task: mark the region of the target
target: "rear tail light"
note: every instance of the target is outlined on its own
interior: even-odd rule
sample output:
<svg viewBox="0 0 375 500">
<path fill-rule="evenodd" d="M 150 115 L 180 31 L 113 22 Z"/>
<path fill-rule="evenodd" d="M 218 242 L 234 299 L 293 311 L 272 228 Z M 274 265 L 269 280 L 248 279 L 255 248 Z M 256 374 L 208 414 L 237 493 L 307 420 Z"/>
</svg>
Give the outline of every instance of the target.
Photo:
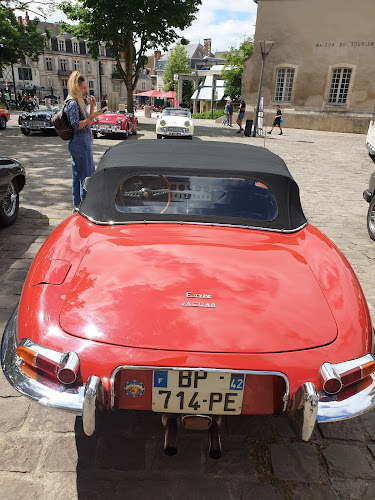
<svg viewBox="0 0 375 500">
<path fill-rule="evenodd" d="M 341 373 L 341 379 L 344 386 L 346 386 L 358 382 L 366 377 L 375 371 L 375 361 L 372 361 L 356 367 Z"/>
<path fill-rule="evenodd" d="M 356 384 L 359 386 L 355 390 L 361 391 L 366 385 L 366 378 L 375 372 L 375 359 L 370 353 L 362 357 L 347 362 L 336 364 L 332 364 L 327 362 L 322 364 L 320 368 L 319 375 L 320 381 L 324 390 L 328 394 L 336 394 L 341 391 L 346 391 L 347 388 Z"/>
<path fill-rule="evenodd" d="M 22 339 L 20 345 L 16 348 L 16 352 L 19 358 L 27 365 L 32 368 L 39 370 L 57 379 L 64 384 L 72 384 L 76 380 L 79 370 L 80 363 L 78 355 L 74 352 L 64 353 L 45 348 L 39 345 L 34 343 L 28 339 Z"/>
<path fill-rule="evenodd" d="M 51 375 L 56 377 L 59 368 L 59 364 L 52 360 L 47 358 L 41 354 L 40 354 L 29 348 L 24 346 L 17 346 L 16 351 L 17 355 L 27 364 L 32 367 L 37 368 Z"/>
</svg>

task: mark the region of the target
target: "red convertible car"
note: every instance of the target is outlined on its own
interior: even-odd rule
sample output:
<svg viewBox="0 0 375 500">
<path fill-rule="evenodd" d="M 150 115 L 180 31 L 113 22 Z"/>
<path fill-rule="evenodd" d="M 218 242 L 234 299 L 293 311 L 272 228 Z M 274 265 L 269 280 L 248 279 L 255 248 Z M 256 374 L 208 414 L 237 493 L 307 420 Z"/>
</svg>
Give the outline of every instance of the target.
<svg viewBox="0 0 375 500">
<path fill-rule="evenodd" d="M 100 115 L 93 120 L 91 125 L 93 137 L 97 138 L 99 134 L 105 135 L 112 134 L 121 134 L 123 139 L 127 139 L 129 134 L 137 135 L 138 121 L 134 114 L 128 113 L 125 111 L 118 111 L 114 113 L 104 113 Z"/>
<path fill-rule="evenodd" d="M 8 121 L 9 121 L 10 117 L 10 114 L 8 110 L 6 109 L 0 108 L 0 129 L 5 129 Z"/>
<path fill-rule="evenodd" d="M 30 268 L 19 303 L 5 329 L 1 351 L 2 366 L 7 379 L 20 393 L 48 407 L 63 409 L 82 416 L 85 433 L 91 436 L 102 411 L 147 410 L 159 413 L 165 429 L 165 454 L 177 453 L 177 423 L 188 429 L 208 429 L 210 457 L 220 457 L 220 420 L 241 414 L 263 415 L 286 414 L 303 441 L 309 439 L 316 424 L 351 418 L 375 408 L 375 360 L 373 354 L 373 331 L 365 299 L 353 270 L 332 242 L 306 220 L 300 204 L 299 189 L 282 159 L 265 149 L 246 145 L 212 142 L 191 143 L 142 140 L 142 148 L 136 143 L 110 148 L 103 156 L 98 168 L 87 184 L 87 194 L 77 213 L 69 217 L 47 238 Z"/>
</svg>

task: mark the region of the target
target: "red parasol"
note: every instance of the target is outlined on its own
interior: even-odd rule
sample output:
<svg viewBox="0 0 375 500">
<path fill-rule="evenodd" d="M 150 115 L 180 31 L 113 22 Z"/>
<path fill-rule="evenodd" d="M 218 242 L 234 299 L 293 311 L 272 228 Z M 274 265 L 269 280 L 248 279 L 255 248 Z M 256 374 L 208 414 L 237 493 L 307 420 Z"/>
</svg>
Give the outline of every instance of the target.
<svg viewBox="0 0 375 500">
<path fill-rule="evenodd" d="M 135 94 L 134 94 L 135 96 L 152 97 L 161 97 L 161 96 L 163 93 L 159 91 L 155 90 L 150 90 L 148 91 L 143 92 Z"/>
<path fill-rule="evenodd" d="M 163 93 L 159 96 L 162 98 L 175 98 L 175 92 L 173 91 L 168 91 Z"/>
</svg>

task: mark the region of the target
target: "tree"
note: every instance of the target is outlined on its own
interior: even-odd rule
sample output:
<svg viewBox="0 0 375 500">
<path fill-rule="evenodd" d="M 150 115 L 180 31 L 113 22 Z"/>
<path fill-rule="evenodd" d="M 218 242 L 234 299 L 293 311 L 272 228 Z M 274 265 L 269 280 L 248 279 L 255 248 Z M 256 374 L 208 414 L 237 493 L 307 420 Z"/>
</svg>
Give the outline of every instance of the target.
<svg viewBox="0 0 375 500">
<path fill-rule="evenodd" d="M 173 50 L 172 49 L 165 65 L 163 76 L 164 85 L 162 90 L 166 91 L 175 90 L 177 100 L 183 99 L 189 102 L 192 94 L 192 82 L 188 81 L 183 82 L 182 96 L 177 96 L 178 82 L 174 80 L 174 74 L 190 74 L 191 72 L 190 60 L 185 48 L 179 41 Z"/>
<path fill-rule="evenodd" d="M 164 50 L 179 37 L 174 29 L 183 29 L 189 26 L 194 19 L 201 0 L 85 0 L 73 3 L 66 1 L 61 4 L 60 8 L 65 13 L 69 20 L 78 21 L 78 25 L 74 26 L 64 25 L 62 28 L 80 38 L 84 38 L 89 41 L 89 52 L 95 60 L 98 56 L 99 45 L 103 42 L 116 60 L 117 70 L 124 82 L 127 90 L 127 103 L 129 112 L 133 110 L 133 93 L 136 87 L 140 72 L 147 60 L 146 53 L 149 49 L 160 47 Z"/>
<path fill-rule="evenodd" d="M 229 96 L 232 100 L 239 101 L 241 97 L 241 84 L 244 65 L 244 61 L 253 53 L 253 38 L 248 36 L 240 45 L 238 49 L 231 47 L 229 51 L 225 54 L 225 64 L 222 73 L 223 79 L 225 80 L 224 89 L 225 96 Z"/>
<path fill-rule="evenodd" d="M 0 3 L 0 68 L 17 62 L 18 60 L 29 56 L 33 61 L 37 61 L 40 55 L 44 53 L 45 43 L 45 38 L 38 28 L 39 19 L 28 20 L 28 22 L 20 25 L 13 10 L 22 6 L 18 3 L 16 4 L 7 0 L 2 0 Z"/>
</svg>

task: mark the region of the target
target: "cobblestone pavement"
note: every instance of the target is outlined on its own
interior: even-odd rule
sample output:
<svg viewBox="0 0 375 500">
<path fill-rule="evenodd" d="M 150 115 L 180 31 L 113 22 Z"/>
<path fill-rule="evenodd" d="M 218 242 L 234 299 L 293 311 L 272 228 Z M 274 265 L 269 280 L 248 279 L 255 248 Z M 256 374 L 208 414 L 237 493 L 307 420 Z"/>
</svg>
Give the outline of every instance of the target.
<svg viewBox="0 0 375 500">
<path fill-rule="evenodd" d="M 215 462 L 207 457 L 207 439 L 205 433 L 180 432 L 177 457 L 165 457 L 162 451 L 163 433 L 158 415 L 146 413 L 118 413 L 108 416 L 99 435 L 88 440 L 81 432 L 81 420 L 71 415 L 43 408 L 19 396 L 0 374 L 0 496 L 2 500 L 29 499 L 181 499 L 327 499 L 373 499 L 375 494 L 375 412 L 351 421 L 322 425 L 314 431 L 313 439 L 308 443 L 298 442 L 285 418 L 238 416 L 223 423 L 223 458 Z M 310 221 L 325 232 L 345 254 L 359 277 L 374 318 L 375 300 L 374 278 L 375 244 L 368 237 L 365 224 L 367 205 L 361 197 L 374 167 L 364 148 L 364 136 L 347 134 L 285 129 L 283 136 L 273 135 L 267 137 L 266 147 L 283 157 L 300 186 L 303 207 Z M 17 115 L 13 114 L 6 130 L 0 132 L 0 154 L 18 158 L 27 168 L 28 182 L 22 194 L 19 217 L 14 226 L 0 230 L 0 328 L 4 326 L 20 295 L 24 279 L 32 259 L 48 234 L 71 212 L 71 174 L 67 144 L 57 137 L 35 133 L 26 138 L 17 128 Z M 193 141 L 223 141 L 264 145 L 264 140 L 236 135 L 235 130 L 210 122 L 196 122 L 196 136 Z M 154 129 L 155 119 L 141 119 L 140 134 L 129 141 L 155 138 Z M 99 138 L 93 143 L 96 164 L 105 150 L 119 141 Z"/>
</svg>

